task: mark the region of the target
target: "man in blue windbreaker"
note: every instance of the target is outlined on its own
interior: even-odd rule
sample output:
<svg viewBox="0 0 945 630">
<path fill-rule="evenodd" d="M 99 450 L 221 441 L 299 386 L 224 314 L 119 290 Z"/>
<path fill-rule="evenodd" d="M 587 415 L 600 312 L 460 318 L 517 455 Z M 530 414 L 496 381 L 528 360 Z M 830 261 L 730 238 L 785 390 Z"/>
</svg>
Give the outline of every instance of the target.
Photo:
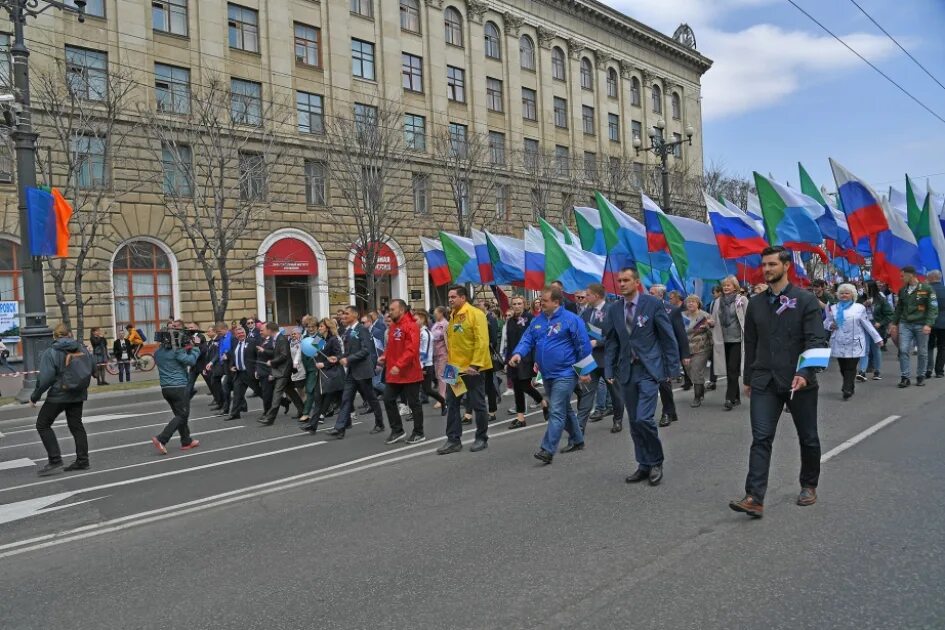
<svg viewBox="0 0 945 630">
<path fill-rule="evenodd" d="M 569 445 L 561 450 L 562 454 L 584 449 L 584 438 L 579 422 L 570 402 L 570 398 L 578 381 L 588 383 L 591 379 L 590 375 L 596 366 L 592 357 L 592 349 L 585 322 L 578 316 L 563 307 L 564 295 L 559 287 L 553 285 L 543 290 L 541 300 L 542 312 L 534 319 L 526 330 L 509 361 L 509 365 L 514 367 L 521 361 L 521 357 L 535 349 L 535 362 L 542 375 L 550 410 L 548 425 L 541 447 L 533 456 L 546 464 L 550 464 L 557 449 L 562 432 L 566 428 L 570 436 Z"/>
</svg>

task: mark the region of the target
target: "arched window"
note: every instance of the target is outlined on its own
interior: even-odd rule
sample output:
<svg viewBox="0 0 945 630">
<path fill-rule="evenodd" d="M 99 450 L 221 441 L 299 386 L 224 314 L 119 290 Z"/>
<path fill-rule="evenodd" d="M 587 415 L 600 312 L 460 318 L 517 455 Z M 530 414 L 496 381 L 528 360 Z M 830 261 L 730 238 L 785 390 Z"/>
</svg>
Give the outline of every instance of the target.
<svg viewBox="0 0 945 630">
<path fill-rule="evenodd" d="M 662 94 L 661 89 L 658 85 L 654 84 L 652 87 L 652 112 L 658 114 L 662 114 Z"/>
<path fill-rule="evenodd" d="M 641 85 L 640 80 L 636 77 L 631 77 L 631 105 L 639 107 L 641 104 Z"/>
<path fill-rule="evenodd" d="M 458 10 L 454 7 L 449 7 L 444 11 L 445 37 L 446 43 L 454 46 L 463 47 L 463 28 L 462 17 Z"/>
<path fill-rule="evenodd" d="M 522 35 L 520 39 L 520 65 L 522 69 L 532 70 L 534 71 L 536 67 L 535 58 L 535 48 L 532 39 L 527 35 Z"/>
<path fill-rule="evenodd" d="M 671 111 L 673 119 L 678 120 L 681 118 L 681 100 L 679 95 L 677 92 L 673 92 L 671 96 Z"/>
<path fill-rule="evenodd" d="M 580 80 L 582 89 L 593 90 L 593 67 L 591 61 L 586 57 L 582 59 L 580 69 Z"/>
<path fill-rule="evenodd" d="M 554 47 L 552 50 L 552 73 L 553 79 L 564 81 L 566 77 L 565 72 L 565 55 L 562 49 L 558 47 Z"/>
<path fill-rule="evenodd" d="M 500 35 L 498 27 L 492 22 L 487 22 L 484 29 L 485 47 L 485 54 L 487 58 L 497 59 L 501 59 L 501 50 Z"/>
<path fill-rule="evenodd" d="M 137 240 L 127 243 L 119 249 L 113 262 L 112 271 L 116 325 L 120 330 L 129 323 L 142 330 L 153 341 L 155 332 L 159 329 L 173 316 L 174 293 L 172 263 L 169 256 L 162 247 L 150 241 Z"/>
<path fill-rule="evenodd" d="M 618 98 L 618 76 L 617 72 L 614 68 L 610 68 L 607 73 L 607 95 L 611 98 Z"/>
</svg>

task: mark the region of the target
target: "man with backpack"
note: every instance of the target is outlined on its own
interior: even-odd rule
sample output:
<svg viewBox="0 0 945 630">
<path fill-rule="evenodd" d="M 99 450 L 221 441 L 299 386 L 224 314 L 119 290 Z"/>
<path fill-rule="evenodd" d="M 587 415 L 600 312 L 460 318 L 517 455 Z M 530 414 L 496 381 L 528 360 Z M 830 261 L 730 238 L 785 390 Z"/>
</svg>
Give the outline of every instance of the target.
<svg viewBox="0 0 945 630">
<path fill-rule="evenodd" d="M 54 328 L 52 346 L 44 351 L 40 359 L 39 372 L 35 388 L 30 397 L 31 406 L 35 406 L 45 392 L 46 397 L 37 417 L 36 427 L 47 453 L 48 463 L 38 471 L 40 476 L 49 476 L 63 471 L 63 463 L 57 438 L 51 426 L 64 411 L 69 429 L 75 441 L 76 460 L 64 469 L 68 471 L 87 470 L 90 466 L 87 434 L 82 423 L 83 406 L 91 380 L 93 371 L 92 357 L 83 345 L 73 338 L 68 325 L 61 323 Z"/>
</svg>

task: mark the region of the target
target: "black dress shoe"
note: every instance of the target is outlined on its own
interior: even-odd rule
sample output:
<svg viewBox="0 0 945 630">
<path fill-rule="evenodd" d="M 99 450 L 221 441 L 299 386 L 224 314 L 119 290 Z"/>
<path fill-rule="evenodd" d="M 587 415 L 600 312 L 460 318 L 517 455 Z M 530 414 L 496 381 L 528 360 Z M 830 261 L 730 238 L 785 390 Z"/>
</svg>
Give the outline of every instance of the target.
<svg viewBox="0 0 945 630">
<path fill-rule="evenodd" d="M 715 381 L 710 381 L 710 382 L 706 384 L 706 390 L 709 391 L 714 391 L 717 389 L 717 385 Z"/>
<path fill-rule="evenodd" d="M 669 415 L 669 419 L 670 423 L 676 422 L 679 420 L 678 415 L 674 413 Z"/>
<path fill-rule="evenodd" d="M 488 442 L 485 440 L 475 440 L 473 445 L 470 448 L 470 452 L 478 452 L 484 450 L 488 447 Z"/>
<path fill-rule="evenodd" d="M 232 415 L 228 417 L 224 418 L 224 421 L 228 421 L 237 420 L 241 419 L 241 416 L 238 414 L 234 415 Z"/>
<path fill-rule="evenodd" d="M 385 429 L 383 425 L 376 425 L 370 430 L 369 434 L 374 434 L 381 433 L 385 431 Z"/>
<path fill-rule="evenodd" d="M 553 455 L 544 449 L 540 449 L 540 450 L 534 453 L 534 457 L 543 463 L 547 465 L 552 463 L 553 459 Z"/>
<path fill-rule="evenodd" d="M 547 422 L 549 418 L 550 414 L 550 406 L 543 406 L 542 408 L 543 420 Z"/>
<path fill-rule="evenodd" d="M 663 477 L 663 471 L 661 465 L 657 465 L 652 468 L 649 472 L 649 483 L 651 486 L 655 486 L 659 484 Z"/>
<path fill-rule="evenodd" d="M 332 428 L 327 434 L 338 439 L 343 439 L 345 436 L 345 431 L 336 429 L 337 428 Z"/>
<path fill-rule="evenodd" d="M 567 445 L 558 451 L 563 454 L 583 450 L 585 446 L 584 442 L 576 443 Z"/>
<path fill-rule="evenodd" d="M 264 418 L 261 418 L 257 420 L 257 422 L 264 426 L 270 426 L 274 425 L 275 420 L 268 420 Z"/>
<path fill-rule="evenodd" d="M 664 414 L 659 421 L 658 424 L 659 427 L 668 427 L 670 424 L 670 417 Z"/>
<path fill-rule="evenodd" d="M 447 415 L 448 411 L 448 407 L 445 404 L 441 406 L 441 417 L 443 417 Z"/>
<path fill-rule="evenodd" d="M 732 401 L 726 400 L 723 406 L 723 408 L 727 411 L 731 411 L 734 407 L 734 402 Z"/>
<path fill-rule="evenodd" d="M 38 472 L 38 476 L 47 476 L 55 474 L 61 473 L 63 469 L 63 461 L 48 463 L 41 468 Z"/>
<path fill-rule="evenodd" d="M 611 427 L 610 432 L 613 433 L 618 433 L 622 431 L 622 423 L 616 423 Z"/>
<path fill-rule="evenodd" d="M 440 455 L 456 453 L 462 451 L 463 447 L 462 442 L 447 441 L 444 445 L 437 449 L 436 453 Z"/>
<path fill-rule="evenodd" d="M 649 479 L 650 471 L 639 468 L 633 473 L 624 479 L 626 483 L 638 483 L 643 481 Z"/>
<path fill-rule="evenodd" d="M 90 466 L 89 462 L 82 462 L 76 461 L 71 464 L 65 467 L 63 470 L 68 472 L 72 471 L 76 471 L 89 470 Z"/>
<path fill-rule="evenodd" d="M 903 377 L 898 385 L 899 388 L 906 388 L 910 386 L 911 382 L 909 378 L 905 377 Z"/>
<path fill-rule="evenodd" d="M 590 414 L 589 419 L 590 422 L 596 422 L 601 420 L 604 416 L 604 409 L 599 409 L 601 410 L 596 410 Z"/>
</svg>

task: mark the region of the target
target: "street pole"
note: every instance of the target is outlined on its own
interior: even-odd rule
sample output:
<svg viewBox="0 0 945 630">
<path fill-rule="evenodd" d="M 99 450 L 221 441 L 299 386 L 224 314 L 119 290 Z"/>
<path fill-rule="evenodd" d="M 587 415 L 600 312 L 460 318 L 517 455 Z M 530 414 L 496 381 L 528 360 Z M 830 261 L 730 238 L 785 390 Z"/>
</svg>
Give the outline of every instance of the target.
<svg viewBox="0 0 945 630">
<path fill-rule="evenodd" d="M 670 203 L 669 173 L 668 166 L 668 154 L 665 142 L 661 140 L 661 147 L 659 153 L 661 161 L 662 199 L 663 209 L 667 214 L 671 214 Z"/>
<path fill-rule="evenodd" d="M 25 312 L 21 314 L 23 325 L 20 330 L 23 358 L 24 377 L 21 390 L 15 395 L 19 403 L 27 403 L 36 384 L 40 355 L 50 346 L 52 334 L 47 324 L 44 279 L 41 259 L 30 255 L 29 226 L 27 204 L 27 189 L 36 187 L 36 142 L 38 135 L 32 129 L 28 62 L 30 53 L 25 43 L 24 28 L 26 16 L 35 16 L 49 8 L 77 10 L 60 2 L 47 2 L 40 9 L 38 0 L 9 0 L 0 4 L 7 11 L 14 29 L 14 40 L 11 48 L 14 93 L 16 105 L 12 113 L 13 123 L 11 135 L 16 153 L 18 208 L 20 235 L 19 258 L 20 280 Z M 75 2 L 81 22 L 84 18 L 84 2 Z"/>
</svg>

